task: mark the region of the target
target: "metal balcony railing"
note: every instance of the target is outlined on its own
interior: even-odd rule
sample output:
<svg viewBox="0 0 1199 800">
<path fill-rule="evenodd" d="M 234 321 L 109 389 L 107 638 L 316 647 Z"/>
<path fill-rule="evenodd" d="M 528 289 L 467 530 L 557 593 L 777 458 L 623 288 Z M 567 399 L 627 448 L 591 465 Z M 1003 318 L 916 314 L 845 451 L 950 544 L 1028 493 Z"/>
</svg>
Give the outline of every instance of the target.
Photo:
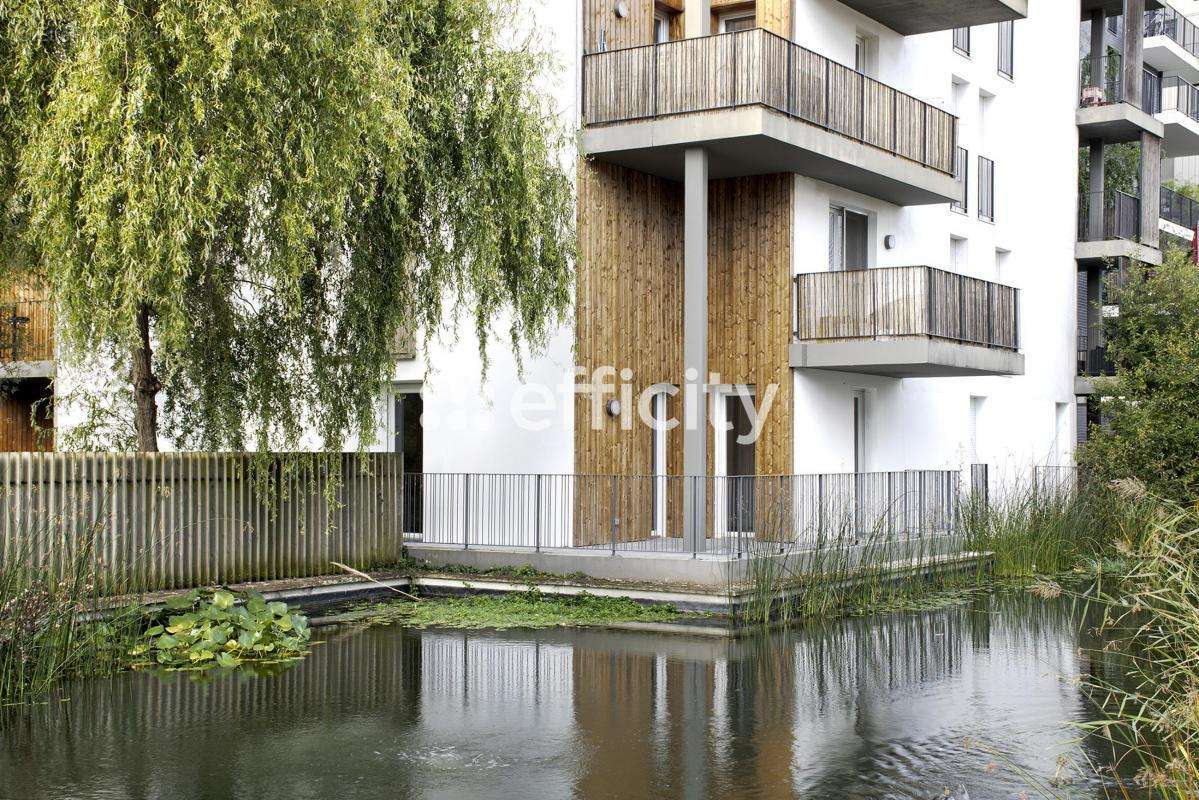
<svg viewBox="0 0 1199 800">
<path fill-rule="evenodd" d="M 1116 239 L 1137 240 L 1140 236 L 1140 199 L 1121 191 L 1113 191 L 1084 193 L 1079 196 L 1079 222 L 1078 237 L 1079 241 L 1103 241 Z M 1092 217 L 1091 207 L 1102 207 L 1102 213 Z"/>
<path fill-rule="evenodd" d="M 762 28 L 584 55 L 582 67 L 583 121 L 587 125 L 623 122 L 754 105 L 762 106 L 945 173 L 953 175 L 957 117 L 951 114 L 795 44 Z"/>
<path fill-rule="evenodd" d="M 1192 230 L 1199 224 L 1199 203 L 1187 196 L 1163 186 L 1160 190 L 1160 218 Z"/>
<path fill-rule="evenodd" d="M 1199 88 L 1177 76 L 1172 76 L 1164 79 L 1162 86 L 1160 111 L 1176 110 L 1194 120 L 1199 121 Z"/>
<path fill-rule="evenodd" d="M 796 312 L 795 337 L 802 341 L 927 337 L 1009 350 L 1018 350 L 1018 289 L 1008 286 L 925 266 L 910 266 L 845 271 L 804 273 L 795 276 Z"/>
<path fill-rule="evenodd" d="M 1156 36 L 1164 36 L 1172 40 L 1184 49 L 1194 55 L 1199 56 L 1199 28 L 1185 16 L 1173 8 L 1167 7 L 1161 9 L 1151 10 L 1145 13 L 1145 21 L 1144 36 L 1148 38 Z"/>
<path fill-rule="evenodd" d="M 1162 106 L 1162 81 L 1156 74 L 1147 69 L 1142 72 L 1141 102 L 1134 104 L 1125 96 L 1122 58 L 1119 54 L 1111 53 L 1097 58 L 1085 57 L 1080 60 L 1080 106 L 1085 108 L 1127 102 L 1151 114 L 1159 113 Z"/>
<path fill-rule="evenodd" d="M 1111 376 L 1115 374 L 1115 365 L 1108 355 L 1107 349 L 1104 345 L 1085 349 L 1079 349 L 1078 354 L 1078 374 L 1086 377 Z"/>
</svg>

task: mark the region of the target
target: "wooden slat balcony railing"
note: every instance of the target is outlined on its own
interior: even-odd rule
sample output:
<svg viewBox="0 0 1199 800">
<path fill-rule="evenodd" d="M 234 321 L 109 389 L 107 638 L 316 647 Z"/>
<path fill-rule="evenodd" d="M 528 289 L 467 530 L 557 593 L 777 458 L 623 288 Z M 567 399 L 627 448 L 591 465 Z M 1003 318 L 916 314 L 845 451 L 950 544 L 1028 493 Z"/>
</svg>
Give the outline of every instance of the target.
<svg viewBox="0 0 1199 800">
<path fill-rule="evenodd" d="M 0 363 L 46 361 L 54 360 L 54 327 L 50 304 L 47 300 L 0 299 Z"/>
<path fill-rule="evenodd" d="M 584 125 L 624 122 L 753 105 L 763 106 L 809 124 L 846 136 L 952 176 L 954 170 L 957 118 L 951 114 L 795 44 L 765 29 L 755 29 L 584 55 L 582 69 Z"/>
<path fill-rule="evenodd" d="M 921 265 L 858 270 L 804 273 L 795 276 L 796 311 L 795 336 L 799 341 L 807 341 L 930 337 L 960 343 L 1018 351 L 1018 289 L 1004 285 Z"/>
</svg>

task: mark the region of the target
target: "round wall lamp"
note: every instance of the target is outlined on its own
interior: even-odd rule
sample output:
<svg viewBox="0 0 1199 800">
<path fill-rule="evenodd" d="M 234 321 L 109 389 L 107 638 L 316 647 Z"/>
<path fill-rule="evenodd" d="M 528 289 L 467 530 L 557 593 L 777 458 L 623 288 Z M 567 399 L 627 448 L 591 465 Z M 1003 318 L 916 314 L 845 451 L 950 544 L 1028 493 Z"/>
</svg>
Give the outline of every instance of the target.
<svg viewBox="0 0 1199 800">
<path fill-rule="evenodd" d="M 890 250 L 894 249 L 896 245 L 896 236 L 889 234 L 884 236 L 884 245 L 885 249 Z"/>
<path fill-rule="evenodd" d="M 605 405 L 605 411 L 609 417 L 616 418 L 621 414 L 622 409 L 622 405 L 619 399 L 615 398 L 610 398 Z"/>
<path fill-rule="evenodd" d="M 629 10 L 626 0 L 618 0 L 614 7 L 615 15 L 619 18 L 623 19 L 628 16 Z"/>
</svg>

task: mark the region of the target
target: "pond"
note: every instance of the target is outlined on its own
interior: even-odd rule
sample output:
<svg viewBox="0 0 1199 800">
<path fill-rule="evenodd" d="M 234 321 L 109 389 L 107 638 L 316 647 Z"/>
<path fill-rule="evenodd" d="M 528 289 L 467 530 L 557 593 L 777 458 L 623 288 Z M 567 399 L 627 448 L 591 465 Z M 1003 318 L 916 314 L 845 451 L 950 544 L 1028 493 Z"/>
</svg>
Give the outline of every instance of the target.
<svg viewBox="0 0 1199 800">
<path fill-rule="evenodd" d="M 1110 764 L 1112 756 L 1065 725 L 1094 717 L 1075 680 L 1083 673 L 1110 673 L 1114 666 L 1091 656 L 1093 646 L 1071 603 L 1011 592 L 976 597 L 967 604 L 934 611 L 885 614 L 733 640 L 584 629 L 493 632 L 407 629 L 399 627 L 317 629 L 322 644 L 303 662 L 275 676 L 215 675 L 208 681 L 136 673 L 66 685 L 51 702 L 13 715 L 0 733 L 0 797 L 7 798 L 519 798 L 808 798 L 836 800 L 938 797 L 962 783 L 972 800 L 1041 797 L 1019 773 L 1050 779 L 1063 759 L 1093 776 L 1086 763 Z M 1103 798 L 1100 781 L 1068 771 L 1075 779 L 1055 790 L 1061 798 Z"/>
</svg>

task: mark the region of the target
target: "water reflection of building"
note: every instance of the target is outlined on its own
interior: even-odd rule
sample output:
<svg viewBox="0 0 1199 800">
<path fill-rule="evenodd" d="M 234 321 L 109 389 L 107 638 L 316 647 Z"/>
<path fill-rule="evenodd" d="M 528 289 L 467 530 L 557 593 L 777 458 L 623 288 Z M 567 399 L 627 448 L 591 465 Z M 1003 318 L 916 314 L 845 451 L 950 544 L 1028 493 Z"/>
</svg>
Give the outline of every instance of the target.
<svg viewBox="0 0 1199 800">
<path fill-rule="evenodd" d="M 1080 718 L 1083 704 L 1075 685 L 1055 678 L 1078 667 L 1076 626 L 1068 611 L 1025 602 L 1018 596 L 932 612 L 843 621 L 763 638 L 728 640 L 592 630 L 478 632 L 377 629 L 331 638 L 301 664 L 273 678 L 225 679 L 206 685 L 133 674 L 69 687 L 70 703 L 41 707 L 19 728 L 4 732 L 0 755 L 0 796 L 68 796 L 86 787 L 130 797 L 335 796 L 352 784 L 358 796 L 425 798 L 462 796 L 728 798 L 876 796 L 889 787 L 901 793 L 917 781 L 934 795 L 943 785 L 979 774 L 989 757 L 963 751 L 962 740 L 1017 732 L 1013 755 L 1036 774 L 1049 774 L 1066 738 L 1060 722 Z"/>
</svg>

